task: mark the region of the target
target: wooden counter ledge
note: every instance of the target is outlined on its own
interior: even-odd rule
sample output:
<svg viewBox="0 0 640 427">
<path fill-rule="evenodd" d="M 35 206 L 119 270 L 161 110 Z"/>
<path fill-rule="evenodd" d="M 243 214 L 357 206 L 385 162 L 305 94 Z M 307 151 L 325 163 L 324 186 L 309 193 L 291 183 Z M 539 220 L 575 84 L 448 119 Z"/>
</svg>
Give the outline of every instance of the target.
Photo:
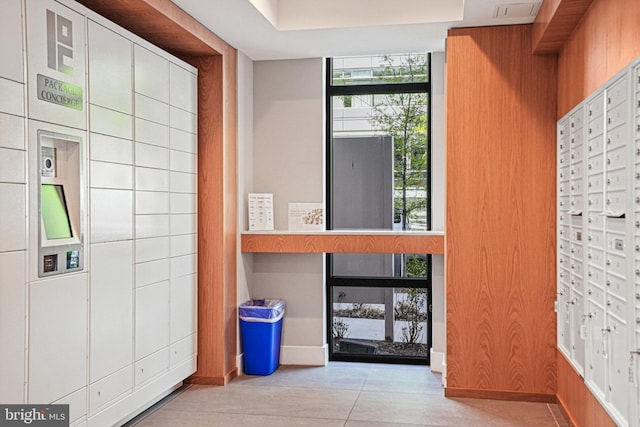
<svg viewBox="0 0 640 427">
<path fill-rule="evenodd" d="M 404 232 L 369 230 L 348 231 L 344 230 L 310 231 L 250 231 L 241 233 L 241 252 L 266 253 L 411 253 L 444 254 L 444 232 L 440 231 L 422 232 Z"/>
</svg>

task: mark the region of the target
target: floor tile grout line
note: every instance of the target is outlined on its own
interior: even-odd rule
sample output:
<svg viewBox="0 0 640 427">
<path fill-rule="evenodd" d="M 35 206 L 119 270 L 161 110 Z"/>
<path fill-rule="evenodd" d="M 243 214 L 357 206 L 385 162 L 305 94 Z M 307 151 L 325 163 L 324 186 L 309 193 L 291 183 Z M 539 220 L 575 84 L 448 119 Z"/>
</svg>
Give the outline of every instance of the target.
<svg viewBox="0 0 640 427">
<path fill-rule="evenodd" d="M 357 404 L 363 390 L 359 390 L 355 400 L 349 412 L 346 417 L 344 425 L 346 426 L 346 425 L 350 420 L 350 418 Z"/>
<path fill-rule="evenodd" d="M 344 424 L 345 427 L 350 420 L 352 414 L 363 392 L 364 391 L 371 374 L 370 371 L 366 371 L 366 374 L 364 380 L 363 380 L 361 385 L 359 388 L 358 393 L 348 414 L 346 418 Z"/>
<path fill-rule="evenodd" d="M 171 411 L 175 413 L 192 414 L 220 415 L 233 416 L 243 416 L 263 418 L 273 418 L 296 419 L 304 419 L 322 421 L 345 421 L 345 423 L 348 421 L 341 418 L 311 416 L 289 415 L 282 415 L 270 413 L 264 413 L 258 412 L 254 413 L 250 413 L 243 411 L 228 411 L 230 410 L 215 411 L 199 410 L 167 409 L 159 408 L 158 411 Z M 146 416 L 131 426 L 133 427 L 146 420 L 149 416 Z M 156 411 L 148 415 L 153 415 Z M 129 424 L 125 424 L 124 426 L 130 426 Z"/>
</svg>

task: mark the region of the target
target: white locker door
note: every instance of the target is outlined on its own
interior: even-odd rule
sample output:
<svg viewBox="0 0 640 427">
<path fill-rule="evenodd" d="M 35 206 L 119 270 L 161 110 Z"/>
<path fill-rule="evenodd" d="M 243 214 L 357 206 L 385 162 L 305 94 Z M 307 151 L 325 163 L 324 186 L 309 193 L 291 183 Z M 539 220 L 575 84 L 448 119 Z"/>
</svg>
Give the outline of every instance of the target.
<svg viewBox="0 0 640 427">
<path fill-rule="evenodd" d="M 570 327 L 571 317 L 570 303 L 571 299 L 571 291 L 569 286 L 565 285 L 560 285 L 560 289 L 558 293 L 558 346 L 568 358 L 570 358 L 571 352 L 571 331 Z"/>
<path fill-rule="evenodd" d="M 171 322 L 170 329 L 170 341 L 172 344 L 195 333 L 197 321 L 197 279 L 196 275 L 188 275 L 177 278 L 172 278 L 170 290 L 171 294 L 170 309 Z"/>
<path fill-rule="evenodd" d="M 610 336 L 610 348 L 611 354 L 609 360 L 609 401 L 613 407 L 617 422 L 621 425 L 626 426 L 629 422 L 629 405 L 631 397 L 631 389 L 629 379 L 629 350 L 627 332 L 627 323 L 612 315 L 608 315 L 608 332 Z"/>
<path fill-rule="evenodd" d="M 135 300 L 136 307 L 135 320 L 135 357 L 136 361 L 168 346 L 169 344 L 169 314 L 170 310 L 169 303 L 169 282 L 163 282 L 137 288 Z M 166 360 L 168 364 L 168 357 Z"/>
<path fill-rule="evenodd" d="M 143 47 L 136 44 L 134 47 L 134 66 L 135 70 L 134 81 L 134 88 L 135 92 L 165 103 L 169 103 L 169 61 Z"/>
<path fill-rule="evenodd" d="M 132 392 L 134 375 L 132 363 L 122 369 L 94 383 L 89 386 L 89 412 L 92 414 L 96 413 L 106 405 L 120 397 Z"/>
<path fill-rule="evenodd" d="M 192 72 L 183 68 L 176 64 L 170 62 L 170 104 L 183 110 L 193 113 L 197 113 L 197 76 Z"/>
<path fill-rule="evenodd" d="M 604 308 L 589 301 L 587 331 L 589 355 L 585 377 L 586 381 L 590 388 L 599 399 L 604 402 L 606 393 L 607 385 L 606 370 L 608 354 L 608 336 L 605 326 L 605 319 Z"/>
<path fill-rule="evenodd" d="M 28 402 L 33 403 L 50 403 L 86 386 L 87 382 L 87 322 L 88 296 L 87 291 L 88 283 L 86 273 L 63 276 L 30 283 L 29 324 L 29 379 Z"/>
<path fill-rule="evenodd" d="M 25 308 L 26 302 L 26 251 L 16 251 L 14 252 L 0 252 L 0 270 L 4 276 L 0 282 L 0 343 L 0 379 L 0 401 L 9 404 L 17 404 L 24 403 L 25 381 L 25 360 L 26 312 Z"/>
<path fill-rule="evenodd" d="M 133 363 L 133 264 L 133 245 L 132 240 L 118 242 L 91 245 L 90 282 L 90 382 L 91 384 L 122 368 Z"/>
<path fill-rule="evenodd" d="M 0 61 L 0 78 L 4 78 L 19 82 L 24 83 L 23 55 L 24 51 L 23 40 L 21 36 L 23 33 L 22 4 L 22 0 L 3 0 L 0 4 L 0 55 L 6 60 Z"/>
<path fill-rule="evenodd" d="M 133 192 L 129 190 L 108 189 L 98 188 L 91 188 L 90 193 L 91 243 L 95 243 L 122 240 L 127 240 L 133 238 Z"/>
<path fill-rule="evenodd" d="M 585 355 L 585 329 L 582 325 L 585 323 L 584 310 L 584 298 L 582 294 L 573 289 L 572 294 L 571 304 L 570 306 L 572 311 L 571 316 L 571 323 L 573 327 L 571 339 L 571 347 L 574 365 L 580 374 L 584 375 Z"/>
<path fill-rule="evenodd" d="M 0 235 L 3 237 L 0 240 L 0 252 L 7 251 L 22 250 L 26 249 L 26 224 L 25 222 L 27 207 L 25 184 L 9 183 L 4 183 L 0 182 L 0 206 L 9 207 L 13 209 L 3 209 L 2 213 L 3 217 L 0 223 Z"/>
<path fill-rule="evenodd" d="M 89 74 L 89 94 L 91 103 L 127 114 L 132 114 L 132 83 L 133 43 L 116 33 L 88 19 L 88 33 L 87 37 Z"/>
</svg>

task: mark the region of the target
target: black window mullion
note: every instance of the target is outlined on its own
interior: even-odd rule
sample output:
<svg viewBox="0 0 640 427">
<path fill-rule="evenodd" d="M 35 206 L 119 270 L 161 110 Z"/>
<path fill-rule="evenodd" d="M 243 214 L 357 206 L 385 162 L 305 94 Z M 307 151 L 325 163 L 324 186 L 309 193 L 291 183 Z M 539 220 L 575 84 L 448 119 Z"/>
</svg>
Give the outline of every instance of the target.
<svg viewBox="0 0 640 427">
<path fill-rule="evenodd" d="M 353 95 L 368 95 L 396 93 L 428 93 L 430 90 L 430 84 L 427 82 L 419 82 L 415 83 L 388 83 L 359 85 L 337 86 L 327 85 L 326 90 L 328 96 Z"/>
<path fill-rule="evenodd" d="M 357 277 L 347 276 L 343 277 L 339 276 L 330 276 L 330 280 L 331 286 L 356 287 L 366 287 L 377 288 L 382 287 L 393 288 L 393 287 L 397 288 L 401 287 L 406 288 L 428 288 L 428 282 L 427 278 L 416 278 L 394 277 Z"/>
</svg>

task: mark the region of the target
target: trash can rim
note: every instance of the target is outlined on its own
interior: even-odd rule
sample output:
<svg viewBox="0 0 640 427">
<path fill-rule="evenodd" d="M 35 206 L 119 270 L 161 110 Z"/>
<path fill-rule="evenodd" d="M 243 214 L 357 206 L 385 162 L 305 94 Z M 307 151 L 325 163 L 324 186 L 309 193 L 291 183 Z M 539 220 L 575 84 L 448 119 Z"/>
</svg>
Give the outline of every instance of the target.
<svg viewBox="0 0 640 427">
<path fill-rule="evenodd" d="M 272 299 L 258 299 L 260 300 L 253 299 L 240 304 L 238 309 L 240 318 L 249 321 L 265 321 L 275 322 L 283 317 L 285 310 L 285 304 L 284 300 Z"/>
<path fill-rule="evenodd" d="M 273 323 L 277 322 L 282 319 L 284 315 L 284 311 L 273 318 L 262 318 L 258 317 L 244 316 L 240 315 L 239 318 L 244 321 L 249 322 Z"/>
</svg>

